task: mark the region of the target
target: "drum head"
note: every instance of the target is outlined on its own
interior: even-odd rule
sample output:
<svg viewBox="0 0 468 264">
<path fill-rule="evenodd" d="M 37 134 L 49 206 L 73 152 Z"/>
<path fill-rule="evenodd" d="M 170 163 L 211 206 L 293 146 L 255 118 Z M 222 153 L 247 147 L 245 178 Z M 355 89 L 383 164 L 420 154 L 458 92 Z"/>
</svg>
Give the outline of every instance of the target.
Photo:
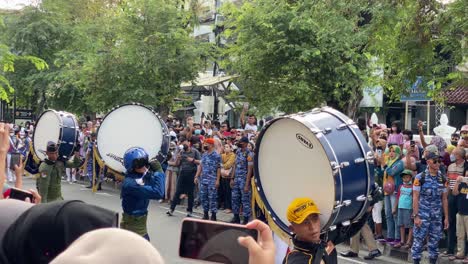
<svg viewBox="0 0 468 264">
<path fill-rule="evenodd" d="M 328 157 L 318 138 L 302 123 L 294 119 L 283 118 L 272 122 L 263 132 L 257 152 L 257 177 L 260 181 L 261 188 L 260 192 L 263 200 L 283 223 L 283 228 L 287 229 L 289 223 L 286 216 L 288 205 L 296 198 L 307 197 L 314 200 L 321 212 L 320 220 L 323 227 L 330 218 L 335 200 L 335 183 Z"/>
<path fill-rule="evenodd" d="M 132 147 L 141 147 L 145 149 L 149 155 L 150 159 L 156 157 L 161 147 L 163 139 L 163 129 L 160 120 L 154 112 L 145 106 L 139 105 L 124 105 L 113 110 L 104 118 L 99 128 L 97 138 L 97 145 L 100 156 L 107 166 L 116 171 L 125 173 L 125 169 L 121 161 L 126 151 Z"/>
<path fill-rule="evenodd" d="M 52 110 L 48 110 L 43 113 L 40 117 L 35 128 L 33 138 L 33 145 L 36 156 L 41 160 L 45 160 L 46 156 L 45 151 L 46 153 L 47 143 L 51 141 L 57 144 L 60 137 L 60 127 L 61 123 L 58 114 Z"/>
</svg>

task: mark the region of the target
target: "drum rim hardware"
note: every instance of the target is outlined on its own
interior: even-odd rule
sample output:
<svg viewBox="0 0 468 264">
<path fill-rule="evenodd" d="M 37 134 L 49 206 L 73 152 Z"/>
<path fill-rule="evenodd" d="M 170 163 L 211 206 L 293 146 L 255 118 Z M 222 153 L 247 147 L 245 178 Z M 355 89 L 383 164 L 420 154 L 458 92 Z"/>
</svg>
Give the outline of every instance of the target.
<svg viewBox="0 0 468 264">
<path fill-rule="evenodd" d="M 120 104 L 112 107 L 102 119 L 101 124 L 105 123 L 106 118 L 108 118 L 111 113 L 120 108 L 127 106 L 139 106 L 145 108 L 149 111 L 156 116 L 161 126 L 161 137 L 162 135 L 161 145 L 159 150 L 155 157 L 151 157 L 151 159 L 158 159 L 161 163 L 167 159 L 167 154 L 164 153 L 163 148 L 166 149 L 166 153 L 168 153 L 169 149 L 170 141 L 169 130 L 166 123 L 163 120 L 159 114 L 155 111 L 153 107 L 145 105 L 141 103 L 135 102 L 130 102 L 128 103 Z M 108 166 L 105 161 L 99 150 L 99 133 L 102 127 L 102 125 L 97 129 L 97 134 L 95 146 L 97 151 L 97 157 L 104 165 Z M 117 171 L 121 173 L 121 171 L 110 167 L 113 170 Z"/>
</svg>

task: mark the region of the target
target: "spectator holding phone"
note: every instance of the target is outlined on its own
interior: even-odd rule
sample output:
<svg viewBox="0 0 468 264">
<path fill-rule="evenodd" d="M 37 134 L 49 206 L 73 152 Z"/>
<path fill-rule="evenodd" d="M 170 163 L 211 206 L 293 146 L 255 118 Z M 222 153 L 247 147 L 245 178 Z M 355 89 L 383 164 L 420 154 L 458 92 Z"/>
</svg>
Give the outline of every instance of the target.
<svg viewBox="0 0 468 264">
<path fill-rule="evenodd" d="M 9 125 L 4 123 L 0 123 L 0 191 L 1 189 L 3 194 L 3 192 L 6 179 L 6 164 L 7 154 L 10 147 L 10 140 L 9 142 L 10 134 L 9 136 L 10 127 Z M 3 195 L 0 195 L 0 199 L 3 199 Z"/>
</svg>

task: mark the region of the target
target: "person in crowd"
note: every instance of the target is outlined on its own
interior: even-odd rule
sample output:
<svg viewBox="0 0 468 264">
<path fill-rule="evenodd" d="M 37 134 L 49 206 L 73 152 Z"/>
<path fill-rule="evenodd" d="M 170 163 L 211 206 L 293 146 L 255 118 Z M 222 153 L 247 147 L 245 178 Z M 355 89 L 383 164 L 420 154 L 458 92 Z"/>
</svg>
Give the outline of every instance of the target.
<svg viewBox="0 0 468 264">
<path fill-rule="evenodd" d="M 397 145 L 402 149 L 403 149 L 404 139 L 403 135 L 401 132 L 401 125 L 400 121 L 393 121 L 391 126 L 391 130 L 389 132 L 388 139 L 387 141 L 389 145 Z"/>
<path fill-rule="evenodd" d="M 442 234 L 442 215 L 444 215 L 444 229 L 448 229 L 449 223 L 447 193 L 447 184 L 445 176 L 440 170 L 440 156 L 438 150 L 430 147 L 430 144 L 426 149 L 425 157 L 428 165 L 425 171 L 416 175 L 413 184 L 413 209 L 414 229 L 413 234 L 414 240 L 411 251 L 414 264 L 419 264 L 421 260 L 424 241 L 428 237 L 428 243 L 427 245 L 429 253 L 430 263 L 433 264 L 437 263 L 438 255 L 438 244 Z"/>
<path fill-rule="evenodd" d="M 457 145 L 458 147 L 462 147 L 466 149 L 468 148 L 468 124 L 463 126 L 462 127 L 460 131 L 460 138 Z"/>
<path fill-rule="evenodd" d="M 412 219 L 412 189 L 413 187 L 411 183 L 412 176 L 413 172 L 411 170 L 405 169 L 400 175 L 404 183 L 399 187 L 396 197 L 396 201 L 395 206 L 392 211 L 393 215 L 397 215 L 397 223 L 400 229 L 401 238 L 400 242 L 394 245 L 395 248 L 401 248 L 408 249 L 411 247 L 413 222 Z M 407 240 L 405 239 L 406 229 L 409 229 L 409 234 Z"/>
<path fill-rule="evenodd" d="M 37 185 L 39 194 L 42 196 L 42 202 L 45 203 L 51 202 L 57 200 L 63 200 L 62 196 L 61 187 L 61 181 L 62 175 L 65 175 L 65 168 L 77 168 L 81 165 L 81 161 L 78 150 L 74 154 L 73 160 L 69 161 L 63 161 L 58 159 L 58 145 L 54 142 L 47 142 L 46 153 L 47 158 L 41 164 L 39 167 L 39 176 L 37 179 Z"/>
<path fill-rule="evenodd" d="M 463 259 L 464 264 L 468 263 L 468 256 L 466 252 L 465 244 L 468 237 L 468 171 L 466 171 L 464 177 L 460 176 L 458 177 L 453 189 L 453 193 L 457 198 L 457 207 L 458 211 L 456 216 L 457 220 L 456 222 L 457 240 L 457 252 L 456 256 L 451 256 L 450 260 L 460 259 L 459 260 Z"/>
<path fill-rule="evenodd" d="M 364 117 L 359 117 L 357 121 L 357 123 L 358 127 L 362 134 L 366 142 L 370 141 L 369 140 L 369 137 L 367 131 L 367 126 L 366 121 Z"/>
<path fill-rule="evenodd" d="M 375 167 L 374 171 L 375 171 L 374 177 L 375 181 L 379 186 L 383 186 L 383 179 L 384 171 L 380 163 L 382 155 L 384 155 L 384 151 L 386 148 L 386 141 L 383 139 L 377 139 L 374 147 Z M 375 203 L 372 212 L 372 218 L 374 222 L 375 230 L 375 239 L 380 242 L 384 242 L 386 241 L 383 235 L 382 217 L 382 213 L 383 205 L 382 201 L 377 201 L 379 202 Z"/>
<path fill-rule="evenodd" d="M 319 214 L 320 216 L 320 210 L 311 198 L 295 198 L 289 205 L 287 211 L 287 218 L 290 223 L 289 229 L 294 233 L 292 240 L 295 248 L 287 254 L 282 263 L 285 264 L 321 263 L 314 260 L 319 259 L 326 264 L 338 263 L 336 249 L 332 242 L 325 242 L 320 239 L 320 234 L 321 228 Z"/>
<path fill-rule="evenodd" d="M 402 182 L 399 176 L 404 169 L 404 164 L 401 158 L 401 148 L 397 145 L 392 145 L 388 147 L 388 155 L 382 155 L 380 162 L 380 165 L 384 171 L 383 181 L 384 197 L 384 203 L 386 220 L 388 229 L 386 242 L 392 244 L 396 244 L 400 242 L 400 235 L 396 221 L 396 217 L 392 214 L 392 210 L 394 207 L 396 202 L 396 198 L 395 191 L 398 189 Z"/>
<path fill-rule="evenodd" d="M 4 212 L 7 209 L 15 218 L 1 214 L 0 220 L 1 226 L 6 228 L 0 228 L 0 249 L 0 263 L 18 264 L 43 263 L 48 263 L 65 250 L 70 245 L 83 234 L 89 231 L 101 228 L 118 227 L 118 213 L 79 201 L 57 201 L 45 204 L 40 204 L 34 205 L 25 202 L 9 199 L 0 201 L 0 211 Z"/>
<path fill-rule="evenodd" d="M 240 119 L 242 127 L 247 135 L 243 135 L 245 136 L 249 139 L 251 136 L 256 134 L 258 130 L 257 124 L 257 120 L 255 115 L 254 114 L 250 114 L 248 115 L 247 124 L 245 121 L 245 116 L 247 109 L 247 108 L 245 105 L 241 114 Z"/>
<path fill-rule="evenodd" d="M 447 143 L 442 137 L 438 136 L 433 136 L 429 144 L 426 143 L 424 134 L 423 129 L 423 125 L 422 121 L 418 121 L 418 130 L 422 147 L 425 148 L 429 145 L 433 145 L 437 147 L 440 156 L 442 161 L 441 167 L 440 165 L 440 169 L 444 174 L 446 173 L 446 169 L 450 164 L 450 155 L 444 151 L 447 147 Z"/>
<path fill-rule="evenodd" d="M 247 224 L 251 215 L 251 178 L 253 171 L 253 159 L 254 155 L 247 147 L 249 142 L 246 137 L 242 137 L 238 145 L 238 149 L 236 153 L 236 162 L 232 174 L 230 185 L 232 189 L 232 209 L 234 216 L 230 223 L 240 223 L 240 217 L 239 213 L 241 204 L 242 204 L 244 220 L 243 218 L 243 224 Z"/>
<path fill-rule="evenodd" d="M 231 144 L 224 144 L 224 152 L 221 156 L 222 162 L 222 166 L 220 172 L 221 176 L 219 192 L 218 191 L 219 199 L 219 204 L 222 204 L 224 209 L 225 209 L 225 213 L 232 213 L 231 199 L 232 201 L 231 192 L 230 182 L 232 175 L 232 171 L 236 160 L 236 156 L 233 152 Z"/>
<path fill-rule="evenodd" d="M 95 183 L 97 186 L 97 190 L 101 190 L 102 188 L 102 184 L 100 179 L 100 175 L 101 169 L 99 165 L 95 160 L 94 154 L 94 147 L 96 143 L 97 135 L 95 132 L 91 132 L 90 135 L 90 141 L 89 141 L 86 153 L 86 162 L 87 174 L 89 182 L 89 185 L 85 188 L 93 188 Z M 94 184 L 93 183 L 93 178 L 94 180 Z"/>
<path fill-rule="evenodd" d="M 179 174 L 175 193 L 172 199 L 170 208 L 168 212 L 166 213 L 168 216 L 172 216 L 175 209 L 177 204 L 179 204 L 181 195 L 185 193 L 188 197 L 188 204 L 187 208 L 188 216 L 192 216 L 194 199 L 194 178 L 197 171 L 197 166 L 200 162 L 201 157 L 200 152 L 196 149 L 190 146 L 188 139 L 184 137 L 180 137 L 179 141 L 182 147 L 182 150 L 178 152 L 176 160 L 176 166 L 179 166 Z"/>
<path fill-rule="evenodd" d="M 417 154 L 418 152 L 416 144 L 410 144 L 413 142 L 409 141 L 404 143 L 404 147 L 403 152 L 402 159 L 404 166 L 404 168 L 412 171 L 416 171 L 417 169 L 415 156 L 419 156 Z"/>
<path fill-rule="evenodd" d="M 344 257 L 353 258 L 357 257 L 359 253 L 361 234 L 365 242 L 369 251 L 368 255 L 363 257 L 366 260 L 371 260 L 382 255 L 381 251 L 377 247 L 376 241 L 374 237 L 371 229 L 367 223 L 365 223 L 361 230 L 354 235 L 351 239 L 350 246 L 350 250 L 345 253 L 340 253 L 340 255 Z"/>
<path fill-rule="evenodd" d="M 175 192 L 178 174 L 179 170 L 179 166 L 176 165 L 177 157 L 178 154 L 180 150 L 177 146 L 176 142 L 171 142 L 170 145 L 168 159 L 168 167 L 166 171 L 166 179 L 165 184 L 166 182 L 165 193 L 165 201 L 169 202 L 170 204 L 170 201 Z"/>
<path fill-rule="evenodd" d="M 205 120 L 203 124 L 203 130 L 206 137 L 210 137 L 213 136 L 213 131 L 211 122 L 209 120 Z"/>
<path fill-rule="evenodd" d="M 451 145 L 452 145 L 456 147 L 457 146 L 460 139 L 460 135 L 457 133 L 453 133 L 451 136 Z"/>
<path fill-rule="evenodd" d="M 456 238 L 456 217 L 458 210 L 457 206 L 458 202 L 457 197 L 454 192 L 454 188 L 459 177 L 464 175 L 465 163 L 465 148 L 456 147 L 452 152 L 450 156 L 452 163 L 448 167 L 447 171 L 448 189 L 448 195 L 449 227 L 447 231 L 447 251 L 440 255 L 443 256 L 448 256 L 449 258 L 453 258 L 455 250 Z"/>
<path fill-rule="evenodd" d="M 253 141 L 249 141 L 248 145 L 247 147 L 249 151 L 254 152 L 255 150 L 255 143 Z"/>
<path fill-rule="evenodd" d="M 221 157 L 214 149 L 214 145 L 215 141 L 212 137 L 205 140 L 203 147 L 204 152 L 201 158 L 201 161 L 195 176 L 195 184 L 199 185 L 200 195 L 200 199 L 203 207 L 204 213 L 203 219 L 209 219 L 209 212 L 211 212 L 211 216 L 210 220 L 216 221 L 216 217 L 218 206 L 217 195 L 218 189 L 220 182 L 220 175 Z"/>
<path fill-rule="evenodd" d="M 126 170 L 125 177 L 122 186 L 121 194 L 123 213 L 121 224 L 121 228 L 134 232 L 142 236 L 148 240 L 150 240 L 147 230 L 147 220 L 149 201 L 151 199 L 158 200 L 164 197 L 165 180 L 165 176 L 158 161 L 157 160 L 151 161 L 158 164 L 150 164 L 148 154 L 143 148 L 137 147 L 133 147 L 126 151 L 124 155 L 124 166 Z"/>
</svg>

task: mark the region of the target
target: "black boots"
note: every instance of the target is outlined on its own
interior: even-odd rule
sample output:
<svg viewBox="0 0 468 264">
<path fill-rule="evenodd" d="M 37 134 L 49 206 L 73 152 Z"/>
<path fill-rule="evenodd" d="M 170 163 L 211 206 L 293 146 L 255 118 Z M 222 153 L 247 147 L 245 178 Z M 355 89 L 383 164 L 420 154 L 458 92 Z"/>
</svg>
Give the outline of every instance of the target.
<svg viewBox="0 0 468 264">
<path fill-rule="evenodd" d="M 239 214 L 234 214 L 234 216 L 230 222 L 231 223 L 235 223 L 239 224 L 240 223 L 240 219 Z"/>
<path fill-rule="evenodd" d="M 437 258 L 435 259 L 430 259 L 430 264 L 436 264 L 437 262 Z"/>
<path fill-rule="evenodd" d="M 205 220 L 209 220 L 209 215 L 208 211 L 204 211 L 204 215 L 202 219 Z"/>
<path fill-rule="evenodd" d="M 215 221 L 217 221 L 216 214 L 217 213 L 212 213 L 211 218 L 210 220 Z"/>
<path fill-rule="evenodd" d="M 413 259 L 413 264 L 420 264 L 420 259 Z"/>
</svg>

